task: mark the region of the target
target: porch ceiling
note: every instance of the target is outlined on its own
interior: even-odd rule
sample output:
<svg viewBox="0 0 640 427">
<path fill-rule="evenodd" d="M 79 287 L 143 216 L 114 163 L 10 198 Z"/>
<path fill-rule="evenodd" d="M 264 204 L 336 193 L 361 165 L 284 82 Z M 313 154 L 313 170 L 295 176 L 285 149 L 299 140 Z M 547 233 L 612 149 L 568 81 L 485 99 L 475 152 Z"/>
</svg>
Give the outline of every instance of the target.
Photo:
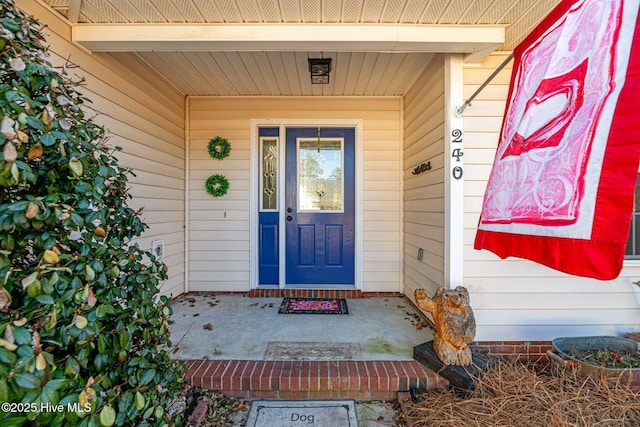
<svg viewBox="0 0 640 427">
<path fill-rule="evenodd" d="M 556 4 L 559 0 L 38 0 L 65 17 L 74 25 L 74 39 L 93 51 L 105 51 L 117 56 L 138 55 L 185 95 L 259 95 L 398 96 L 406 92 L 436 52 L 464 52 L 469 61 L 476 61 L 494 50 L 512 50 Z M 307 57 L 333 57 L 331 77 L 329 85 L 310 85 Z"/>
</svg>

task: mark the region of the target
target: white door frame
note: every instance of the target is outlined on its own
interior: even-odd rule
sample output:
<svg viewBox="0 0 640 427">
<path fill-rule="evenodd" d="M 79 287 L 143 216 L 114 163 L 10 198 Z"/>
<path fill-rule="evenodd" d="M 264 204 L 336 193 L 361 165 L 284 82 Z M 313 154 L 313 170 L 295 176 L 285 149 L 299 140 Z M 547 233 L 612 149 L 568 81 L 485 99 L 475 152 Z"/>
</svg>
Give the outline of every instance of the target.
<svg viewBox="0 0 640 427">
<path fill-rule="evenodd" d="M 362 277 L 362 259 L 363 189 L 363 142 L 362 135 L 364 122 L 360 119 L 337 120 L 325 119 L 312 120 L 300 119 L 251 119 L 250 124 L 251 129 L 250 152 L 250 278 L 250 289 L 258 289 L 259 267 L 259 241 L 258 237 L 259 191 L 260 179 L 259 175 L 260 163 L 259 142 L 258 131 L 259 127 L 279 127 L 279 156 L 278 163 L 280 172 L 285 170 L 285 131 L 287 127 L 355 127 L 355 232 L 354 277 L 354 287 L 358 290 L 363 290 Z M 283 289 L 286 285 L 285 274 L 286 270 L 285 233 L 285 198 L 280 195 L 278 199 L 279 221 L 279 285 L 275 287 Z M 281 192 L 285 190 L 285 173 L 278 173 L 278 187 Z M 272 285 L 260 287 L 267 289 L 275 286 Z M 322 289 L 332 289 L 331 286 L 323 286 Z M 344 288 L 339 285 L 334 288 Z"/>
</svg>

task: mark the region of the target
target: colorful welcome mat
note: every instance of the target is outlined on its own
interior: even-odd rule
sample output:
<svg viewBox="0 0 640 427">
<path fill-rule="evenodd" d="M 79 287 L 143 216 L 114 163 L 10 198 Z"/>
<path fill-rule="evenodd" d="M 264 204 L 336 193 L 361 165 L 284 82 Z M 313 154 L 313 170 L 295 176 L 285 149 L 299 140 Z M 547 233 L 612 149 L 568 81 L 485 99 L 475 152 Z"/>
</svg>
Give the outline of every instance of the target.
<svg viewBox="0 0 640 427">
<path fill-rule="evenodd" d="M 348 314 L 347 304 L 345 299 L 329 298 L 331 299 L 299 298 L 284 298 L 279 310 L 279 313 L 284 314 Z"/>
</svg>

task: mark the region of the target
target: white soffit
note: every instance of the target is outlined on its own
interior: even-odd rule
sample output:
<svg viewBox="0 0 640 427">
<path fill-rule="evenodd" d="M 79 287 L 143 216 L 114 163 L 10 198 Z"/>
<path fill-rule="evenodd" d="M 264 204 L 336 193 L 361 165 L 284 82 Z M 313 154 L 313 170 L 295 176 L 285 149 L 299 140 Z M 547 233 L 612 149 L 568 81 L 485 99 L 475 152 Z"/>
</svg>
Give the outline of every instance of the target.
<svg viewBox="0 0 640 427">
<path fill-rule="evenodd" d="M 391 25 L 379 24 L 373 25 L 323 24 L 75 24 L 72 29 L 73 41 L 94 52 L 205 51 L 276 51 L 411 52 L 442 52 L 447 53 L 488 54 L 505 42 L 505 30 L 503 26 L 473 25 Z"/>
</svg>

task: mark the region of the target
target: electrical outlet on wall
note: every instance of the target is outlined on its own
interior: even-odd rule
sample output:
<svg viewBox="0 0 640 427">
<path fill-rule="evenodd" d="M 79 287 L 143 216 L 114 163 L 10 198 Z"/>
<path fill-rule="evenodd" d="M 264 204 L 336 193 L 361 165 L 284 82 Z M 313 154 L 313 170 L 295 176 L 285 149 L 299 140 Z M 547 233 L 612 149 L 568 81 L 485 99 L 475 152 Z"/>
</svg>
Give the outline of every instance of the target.
<svg viewBox="0 0 640 427">
<path fill-rule="evenodd" d="M 155 240 L 157 241 L 153 241 L 151 247 L 151 251 L 156 258 L 158 260 L 164 257 L 164 241 L 162 240 Z"/>
</svg>

